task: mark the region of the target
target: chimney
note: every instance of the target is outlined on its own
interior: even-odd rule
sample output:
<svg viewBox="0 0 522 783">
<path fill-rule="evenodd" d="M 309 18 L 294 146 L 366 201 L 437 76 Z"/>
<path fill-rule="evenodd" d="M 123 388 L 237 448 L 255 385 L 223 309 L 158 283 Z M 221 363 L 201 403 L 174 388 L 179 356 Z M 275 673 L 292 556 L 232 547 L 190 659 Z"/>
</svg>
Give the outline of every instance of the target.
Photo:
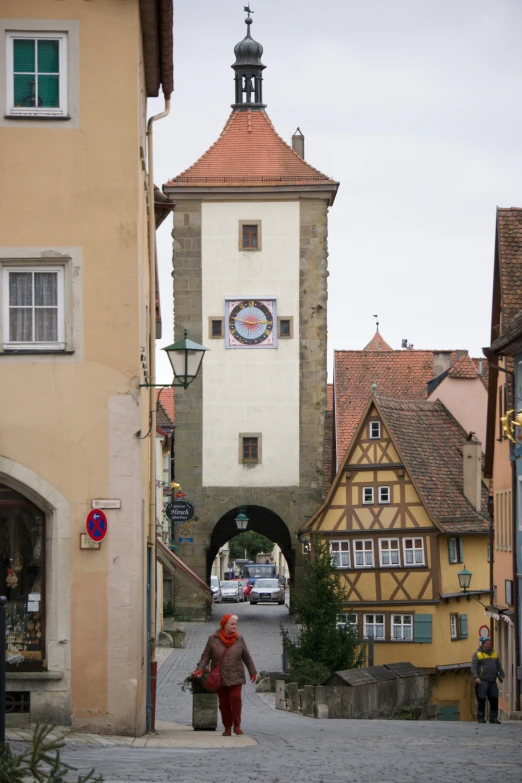
<svg viewBox="0 0 522 783">
<path fill-rule="evenodd" d="M 481 442 L 474 438 L 474 433 L 470 432 L 467 439 L 464 443 L 463 452 L 463 484 L 464 494 L 477 511 L 481 510 L 482 470 L 482 463 Z"/>
<path fill-rule="evenodd" d="M 305 156 L 304 149 L 304 136 L 301 131 L 299 127 L 298 127 L 292 137 L 292 148 L 303 160 Z"/>
</svg>

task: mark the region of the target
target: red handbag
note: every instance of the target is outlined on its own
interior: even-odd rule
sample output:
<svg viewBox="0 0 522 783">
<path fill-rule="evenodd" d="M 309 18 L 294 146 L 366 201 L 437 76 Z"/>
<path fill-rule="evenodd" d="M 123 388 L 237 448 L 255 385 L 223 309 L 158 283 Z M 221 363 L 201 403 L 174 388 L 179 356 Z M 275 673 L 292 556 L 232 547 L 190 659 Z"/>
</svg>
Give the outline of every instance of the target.
<svg viewBox="0 0 522 783">
<path fill-rule="evenodd" d="M 219 664 L 213 669 L 209 673 L 203 680 L 203 685 L 204 689 L 210 692 L 216 692 L 220 689 L 222 684 L 221 679 L 221 666 L 225 656 L 230 648 L 227 648 L 221 657 Z"/>
</svg>

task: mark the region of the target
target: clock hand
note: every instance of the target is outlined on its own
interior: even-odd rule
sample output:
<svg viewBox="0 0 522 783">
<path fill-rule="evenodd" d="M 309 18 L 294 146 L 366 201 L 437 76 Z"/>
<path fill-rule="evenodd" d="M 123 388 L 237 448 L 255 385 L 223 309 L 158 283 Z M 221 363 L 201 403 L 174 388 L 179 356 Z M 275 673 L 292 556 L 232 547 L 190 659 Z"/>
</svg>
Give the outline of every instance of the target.
<svg viewBox="0 0 522 783">
<path fill-rule="evenodd" d="M 233 317 L 233 320 L 237 320 L 243 323 L 247 324 L 251 324 L 253 325 L 267 323 L 267 320 L 249 320 L 247 317 L 246 319 L 238 317 Z"/>
</svg>

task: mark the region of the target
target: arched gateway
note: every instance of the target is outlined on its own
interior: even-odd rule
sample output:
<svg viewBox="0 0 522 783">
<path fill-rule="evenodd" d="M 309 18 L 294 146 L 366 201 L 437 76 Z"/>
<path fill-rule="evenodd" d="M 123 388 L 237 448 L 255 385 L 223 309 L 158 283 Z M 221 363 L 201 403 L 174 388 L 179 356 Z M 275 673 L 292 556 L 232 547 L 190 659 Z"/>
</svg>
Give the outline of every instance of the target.
<svg viewBox="0 0 522 783">
<path fill-rule="evenodd" d="M 248 529 L 264 535 L 280 547 L 288 565 L 291 580 L 293 583 L 295 568 L 295 543 L 293 550 L 290 531 L 279 515 L 265 507 L 254 505 L 232 508 L 220 518 L 213 529 L 207 554 L 207 578 L 209 577 L 213 562 L 220 548 L 239 533 L 235 519 L 242 508 L 249 520 Z"/>
</svg>

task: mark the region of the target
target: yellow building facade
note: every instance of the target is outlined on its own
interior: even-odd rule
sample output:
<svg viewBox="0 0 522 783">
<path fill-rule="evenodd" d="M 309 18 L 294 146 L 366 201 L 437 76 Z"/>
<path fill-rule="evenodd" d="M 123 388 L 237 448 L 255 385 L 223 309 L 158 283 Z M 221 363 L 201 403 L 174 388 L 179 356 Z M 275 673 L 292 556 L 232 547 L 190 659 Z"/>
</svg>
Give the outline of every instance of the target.
<svg viewBox="0 0 522 783">
<path fill-rule="evenodd" d="M 485 491 L 481 481 L 480 442 L 466 439 L 466 433 L 440 402 L 398 403 L 372 397 L 322 507 L 303 528 L 303 533 L 314 533 L 329 546 L 333 562 L 339 570 L 346 589 L 345 621 L 355 626 L 359 638 L 374 638 L 374 664 L 407 661 L 437 676 L 433 699 L 442 706 L 458 706 L 461 719 L 471 718 L 473 696 L 468 665 L 478 644 L 479 630 L 487 622 L 483 607 L 476 599 L 486 598 L 489 591 L 488 560 L 488 528 Z M 460 591 L 458 573 L 465 565 L 473 574 L 472 587 L 466 597 Z"/>
<path fill-rule="evenodd" d="M 148 390 L 139 388 L 147 376 L 156 327 L 154 310 L 149 307 L 149 209 L 153 209 L 153 194 L 148 192 L 146 162 L 146 97 L 170 91 L 168 63 L 172 66 L 172 2 L 130 0 L 87 3 L 74 0 L 6 0 L 2 4 L 0 55 L 5 72 L 0 89 L 0 146 L 2 150 L 0 281 L 1 291 L 0 408 L 3 412 L 0 447 L 0 593 L 7 594 L 8 698 L 15 714 L 99 732 L 142 734 L 146 729 L 147 689 L 151 651 L 147 644 L 149 598 L 146 589 L 148 560 L 150 439 L 144 437 L 150 426 Z M 96 504 L 105 509 L 109 529 L 105 539 L 91 550 L 85 539 L 87 515 Z"/>
</svg>

